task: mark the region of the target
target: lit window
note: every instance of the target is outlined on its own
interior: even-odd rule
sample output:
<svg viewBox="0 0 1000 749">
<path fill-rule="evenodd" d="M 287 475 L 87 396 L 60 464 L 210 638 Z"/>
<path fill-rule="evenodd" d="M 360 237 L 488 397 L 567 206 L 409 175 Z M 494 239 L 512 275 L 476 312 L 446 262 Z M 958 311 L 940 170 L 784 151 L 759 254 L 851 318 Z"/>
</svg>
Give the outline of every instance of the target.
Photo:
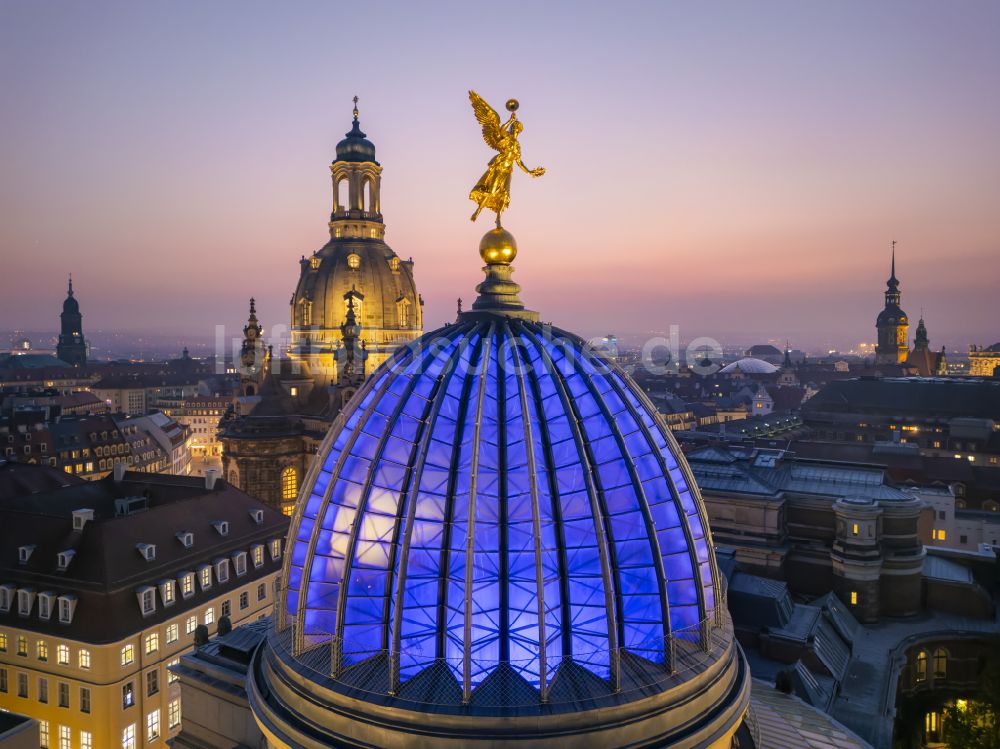
<svg viewBox="0 0 1000 749">
<path fill-rule="evenodd" d="M 850 596 L 850 603 L 853 605 L 857 605 L 858 601 L 858 595 L 857 591 L 851 591 Z"/>
<path fill-rule="evenodd" d="M 204 622 L 206 625 L 210 625 L 214 623 L 215 619 L 215 611 L 214 607 L 210 607 L 206 609 L 204 616 Z"/>
<path fill-rule="evenodd" d="M 57 647 L 57 663 L 60 665 L 69 665 L 70 659 L 70 650 L 68 646 L 64 644 L 59 644 Z M 86 651 L 81 651 L 81 663 L 82 661 L 82 654 Z M 89 667 L 89 652 L 87 656 Z"/>
<path fill-rule="evenodd" d="M 859 524 L 855 523 L 854 523 L 852 527 L 852 534 L 856 536 L 859 534 Z"/>
<path fill-rule="evenodd" d="M 270 552 L 272 560 L 279 560 L 281 553 L 281 542 L 279 539 L 275 539 L 270 542 Z"/>
<path fill-rule="evenodd" d="M 145 653 L 148 655 L 157 651 L 159 647 L 159 638 L 158 633 L 151 633 L 145 637 Z"/>
<path fill-rule="evenodd" d="M 360 256 L 355 253 L 353 253 L 348 256 L 347 261 L 348 266 L 352 269 L 358 269 L 360 266 L 361 260 Z"/>
<path fill-rule="evenodd" d="M 916 661 L 916 680 L 919 682 L 924 682 L 927 678 L 928 656 L 925 651 L 920 651 L 917 656 Z"/>
<path fill-rule="evenodd" d="M 255 569 L 259 567 L 264 563 L 264 547 L 261 545 L 255 545 L 252 549 L 252 558 Z"/>
<path fill-rule="evenodd" d="M 72 743 L 72 731 L 70 727 L 66 726 L 59 726 L 59 749 L 71 749 Z"/>
<path fill-rule="evenodd" d="M 147 716 L 147 742 L 152 742 L 159 738 L 160 734 L 160 713 L 159 708 L 150 712 Z"/>
<path fill-rule="evenodd" d="M 197 626 L 197 616 L 191 616 L 186 620 L 186 624 L 185 628 L 186 634 L 192 634 L 195 630 Z"/>
<path fill-rule="evenodd" d="M 194 594 L 194 573 L 186 573 L 181 578 L 181 594 L 183 598 L 187 598 Z"/>
<path fill-rule="evenodd" d="M 6 633 L 0 633 L 0 652 L 7 652 L 7 637 Z"/>
<path fill-rule="evenodd" d="M 293 500 L 297 498 L 298 490 L 298 477 L 296 469 L 290 466 L 283 469 L 281 476 L 281 495 L 283 500 Z"/>
<path fill-rule="evenodd" d="M 934 675 L 936 679 L 944 679 L 947 675 L 947 671 L 948 653 L 942 648 L 937 648 L 934 653 L 933 665 L 934 669 Z"/>
<path fill-rule="evenodd" d="M 177 666 L 181 663 L 179 658 L 176 658 L 168 662 L 168 672 L 167 670 L 168 678 L 168 684 L 172 684 L 178 681 L 179 679 L 178 675 L 171 670 L 171 667 Z"/>
<path fill-rule="evenodd" d="M 171 644 L 175 642 L 179 639 L 179 627 L 177 623 L 172 623 L 167 626 L 166 631 L 166 640 L 167 644 Z"/>
<path fill-rule="evenodd" d="M 46 641 L 39 640 L 36 644 L 36 648 L 37 656 L 38 660 L 43 661 L 48 661 L 48 647 Z"/>
<path fill-rule="evenodd" d="M 161 597 L 164 605 L 168 606 L 174 603 L 175 599 L 175 584 L 173 580 L 168 580 L 161 583 Z"/>
<path fill-rule="evenodd" d="M 78 662 L 79 668 L 86 670 L 91 668 L 91 654 L 89 650 L 85 649 L 80 649 L 78 656 Z"/>
<path fill-rule="evenodd" d="M 174 699 L 168 703 L 168 726 L 172 729 L 178 726 L 181 721 L 181 708 L 179 699 Z"/>
<path fill-rule="evenodd" d="M 91 732 L 80 730 L 80 749 L 93 749 L 93 741 Z"/>
<path fill-rule="evenodd" d="M 211 567 L 206 565 L 207 566 L 202 567 L 199 572 L 201 589 L 205 590 L 210 588 L 212 584 L 212 580 Z"/>
<path fill-rule="evenodd" d="M 122 733 L 122 749 L 136 749 L 136 728 L 135 724 L 131 724 L 125 728 Z"/>
<path fill-rule="evenodd" d="M 24 636 L 18 636 L 17 640 L 18 646 L 17 651 L 17 655 L 26 657 L 28 648 L 27 643 L 27 638 Z"/>
<path fill-rule="evenodd" d="M 49 747 L 49 723 L 45 720 L 39 720 L 39 731 L 40 747 L 45 748 Z"/>
<path fill-rule="evenodd" d="M 134 651 L 134 646 L 131 644 L 126 644 L 121 650 L 120 658 L 121 666 L 125 667 L 132 664 L 135 658 Z"/>
</svg>

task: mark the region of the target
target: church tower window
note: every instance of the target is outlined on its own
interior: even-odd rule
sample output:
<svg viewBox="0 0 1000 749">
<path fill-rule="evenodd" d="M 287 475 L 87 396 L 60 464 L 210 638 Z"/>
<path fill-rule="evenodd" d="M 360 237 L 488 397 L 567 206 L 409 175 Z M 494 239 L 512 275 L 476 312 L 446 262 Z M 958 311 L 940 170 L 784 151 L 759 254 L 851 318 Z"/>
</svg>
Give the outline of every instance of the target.
<svg viewBox="0 0 1000 749">
<path fill-rule="evenodd" d="M 298 488 L 298 477 L 296 469 L 290 465 L 281 471 L 281 495 L 283 500 L 293 500 L 297 498 Z"/>
<path fill-rule="evenodd" d="M 353 253 L 348 256 L 347 261 L 348 267 L 352 269 L 356 270 L 360 268 L 361 260 L 360 255 Z"/>
</svg>

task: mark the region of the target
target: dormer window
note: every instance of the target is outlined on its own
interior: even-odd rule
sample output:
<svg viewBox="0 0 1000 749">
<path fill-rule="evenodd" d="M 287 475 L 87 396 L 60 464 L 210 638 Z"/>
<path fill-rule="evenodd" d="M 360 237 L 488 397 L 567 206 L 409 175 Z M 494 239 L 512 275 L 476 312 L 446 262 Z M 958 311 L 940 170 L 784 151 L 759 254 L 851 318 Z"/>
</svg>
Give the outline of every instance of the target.
<svg viewBox="0 0 1000 749">
<path fill-rule="evenodd" d="M 398 271 L 400 262 L 398 257 L 394 256 L 389 261 L 390 268 L 393 272 Z"/>
<path fill-rule="evenodd" d="M 70 594 L 58 597 L 59 619 L 60 623 L 67 624 L 72 623 L 73 617 L 77 603 L 77 596 Z"/>
<path fill-rule="evenodd" d="M 153 561 L 156 557 L 156 547 L 154 544 L 140 543 L 136 547 L 138 551 L 146 561 Z"/>
<path fill-rule="evenodd" d="M 221 536 L 227 536 L 229 531 L 229 525 L 228 521 L 218 521 L 213 523 L 213 526 L 219 534 Z"/>
<path fill-rule="evenodd" d="M 186 572 L 180 578 L 180 589 L 182 598 L 186 599 L 190 597 L 194 594 L 194 572 Z"/>
<path fill-rule="evenodd" d="M 155 593 L 155 588 L 151 586 L 143 586 L 136 591 L 137 595 L 137 599 L 143 616 L 148 616 L 155 613 L 156 604 Z"/>
<path fill-rule="evenodd" d="M 34 590 L 29 588 L 18 589 L 18 612 L 20 616 L 25 617 L 30 616 L 36 595 Z"/>
<path fill-rule="evenodd" d="M 176 537 L 185 548 L 192 548 L 194 541 L 194 533 L 187 531 L 176 533 Z"/>
<path fill-rule="evenodd" d="M 16 590 L 15 586 L 10 584 L 6 584 L 1 586 L 0 587 L 0 612 L 6 613 L 10 611 L 12 605 Z"/>
<path fill-rule="evenodd" d="M 202 591 L 210 589 L 212 585 L 212 568 L 208 565 L 202 565 L 198 571 L 200 587 Z"/>
<path fill-rule="evenodd" d="M 73 560 L 76 552 L 73 550 L 64 550 L 66 551 L 59 552 L 57 556 L 58 568 L 61 571 L 65 571 Z"/>
<path fill-rule="evenodd" d="M 26 564 L 29 560 L 35 548 L 35 545 L 25 545 L 19 547 L 19 562 L 22 564 Z"/>
<path fill-rule="evenodd" d="M 263 523 L 264 519 L 264 511 L 260 509 L 250 510 L 250 516 L 254 523 L 259 525 Z"/>
<path fill-rule="evenodd" d="M 54 604 L 56 600 L 56 594 L 52 592 L 41 592 L 38 597 L 38 615 L 41 620 L 49 620 L 52 614 Z"/>
<path fill-rule="evenodd" d="M 228 582 L 230 570 L 230 560 L 226 558 L 214 560 L 215 573 L 216 578 L 220 584 Z"/>
<path fill-rule="evenodd" d="M 242 551 L 233 555 L 234 568 L 237 576 L 242 576 L 246 574 L 247 568 L 247 553 Z"/>
<path fill-rule="evenodd" d="M 270 553 L 272 561 L 276 561 L 280 558 L 281 554 L 281 539 L 275 539 L 270 542 Z"/>
<path fill-rule="evenodd" d="M 175 581 L 171 579 L 160 581 L 159 585 L 161 598 L 164 606 L 170 606 L 175 602 L 176 596 Z"/>
<path fill-rule="evenodd" d="M 253 564 L 255 568 L 258 568 L 264 564 L 264 549 L 263 545 L 258 544 L 253 546 L 251 551 L 252 555 Z"/>
</svg>

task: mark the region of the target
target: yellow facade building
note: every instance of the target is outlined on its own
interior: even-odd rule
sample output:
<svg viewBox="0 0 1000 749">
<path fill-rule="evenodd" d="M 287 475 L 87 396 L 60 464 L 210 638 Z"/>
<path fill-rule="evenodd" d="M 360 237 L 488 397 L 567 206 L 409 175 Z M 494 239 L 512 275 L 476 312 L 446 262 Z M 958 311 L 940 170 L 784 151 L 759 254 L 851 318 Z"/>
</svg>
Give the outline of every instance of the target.
<svg viewBox="0 0 1000 749">
<path fill-rule="evenodd" d="M 179 689 L 168 670 L 191 648 L 197 634 L 212 634 L 220 627 L 248 623 L 271 613 L 274 580 L 281 563 L 287 519 L 219 480 L 132 473 L 87 484 L 67 477 L 65 485 L 50 490 L 42 466 L 3 467 L 18 472 L 21 486 L 42 485 L 42 490 L 6 498 L 0 504 L 3 561 L 0 565 L 0 708 L 35 718 L 39 723 L 40 746 L 52 749 L 131 749 L 161 745 L 179 730 L 182 717 Z"/>
</svg>

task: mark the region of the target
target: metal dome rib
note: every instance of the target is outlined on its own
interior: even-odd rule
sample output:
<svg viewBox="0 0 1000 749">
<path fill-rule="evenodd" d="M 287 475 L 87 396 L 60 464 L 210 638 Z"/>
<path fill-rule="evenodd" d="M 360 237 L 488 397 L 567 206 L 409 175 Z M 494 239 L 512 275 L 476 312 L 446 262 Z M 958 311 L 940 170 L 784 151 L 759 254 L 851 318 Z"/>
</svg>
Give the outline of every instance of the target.
<svg viewBox="0 0 1000 749">
<path fill-rule="evenodd" d="M 559 666 L 570 661 L 617 686 L 620 653 L 628 652 L 671 667 L 674 637 L 707 645 L 708 626 L 715 623 L 716 570 L 702 508 L 675 443 L 632 383 L 568 333 L 497 315 L 481 315 L 426 335 L 415 346 L 401 350 L 372 378 L 328 436 L 299 504 L 292 528 L 293 551 L 286 573 L 284 612 L 294 630 L 297 651 L 331 642 L 333 674 L 380 653 L 388 653 L 391 691 L 436 664 L 446 663 L 462 688 L 464 700 L 503 663 L 538 690 L 543 701 Z"/>
</svg>

